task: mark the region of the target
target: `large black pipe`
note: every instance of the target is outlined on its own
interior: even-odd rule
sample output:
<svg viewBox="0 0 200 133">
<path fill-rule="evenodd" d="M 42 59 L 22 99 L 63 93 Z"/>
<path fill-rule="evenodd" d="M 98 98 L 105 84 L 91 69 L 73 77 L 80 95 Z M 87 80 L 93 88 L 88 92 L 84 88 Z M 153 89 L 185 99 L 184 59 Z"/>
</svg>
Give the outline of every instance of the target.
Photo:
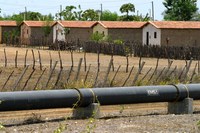
<svg viewBox="0 0 200 133">
<path fill-rule="evenodd" d="M 83 89 L 75 89 L 57 90 L 29 91 L 7 92 L 0 92 L 0 111 L 28 110 L 31 109 L 39 109 L 60 108 L 73 107 L 77 105 L 80 107 L 84 107 L 94 102 L 98 102 L 102 105 L 130 104 L 137 103 L 163 102 L 169 102 L 180 101 L 188 97 L 192 98 L 195 100 L 200 100 L 200 84 L 191 84 L 183 85 L 182 84 L 178 85 L 153 86 L 128 87 L 103 88 Z"/>
</svg>

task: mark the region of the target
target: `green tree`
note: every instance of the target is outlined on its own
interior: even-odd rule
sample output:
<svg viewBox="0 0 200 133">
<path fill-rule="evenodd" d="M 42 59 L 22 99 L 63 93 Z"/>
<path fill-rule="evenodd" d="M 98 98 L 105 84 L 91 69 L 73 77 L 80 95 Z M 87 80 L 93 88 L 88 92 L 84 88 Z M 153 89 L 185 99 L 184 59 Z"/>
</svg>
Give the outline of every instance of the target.
<svg viewBox="0 0 200 133">
<path fill-rule="evenodd" d="M 129 12 L 135 12 L 135 8 L 134 4 L 130 3 L 126 3 L 128 4 L 123 4 L 120 8 L 120 12 L 122 13 L 126 13 L 126 20 L 130 20 Z"/>
<path fill-rule="evenodd" d="M 96 32 L 91 35 L 91 40 L 97 42 L 101 41 L 102 39 L 103 41 L 104 35 L 103 34 Z"/>
<path fill-rule="evenodd" d="M 30 11 L 24 14 L 26 14 L 26 20 L 36 20 L 34 21 L 40 20 L 41 17 L 42 19 L 42 14 L 38 12 L 34 12 Z"/>
<path fill-rule="evenodd" d="M 200 13 L 198 12 L 197 12 L 193 15 L 192 20 L 193 21 L 200 21 Z"/>
<path fill-rule="evenodd" d="M 57 16 L 61 15 L 64 19 L 65 20 L 76 20 L 76 18 L 75 11 L 76 7 L 72 5 L 68 6 L 67 7 L 66 5 L 65 10 L 64 10 L 58 15 L 57 13 Z"/>
<path fill-rule="evenodd" d="M 24 19 L 27 20 L 36 20 L 34 21 L 41 20 L 46 20 L 47 18 L 51 20 L 53 20 L 53 16 L 51 14 L 47 15 L 42 15 L 41 13 L 37 12 L 27 11 L 29 12 L 24 13 L 26 12 L 22 12 L 18 14 L 8 15 L 7 17 L 5 14 L 4 19 L 7 20 L 16 20 L 17 21 L 18 20 L 23 21 Z"/>
<path fill-rule="evenodd" d="M 54 17 L 51 13 L 47 15 L 42 15 L 39 19 L 42 21 L 53 21 L 54 19 Z"/>
<path fill-rule="evenodd" d="M 52 28 L 51 29 L 52 22 L 47 20 L 44 24 L 42 28 L 43 28 L 44 33 L 45 37 L 48 37 L 50 35 Z"/>
<path fill-rule="evenodd" d="M 45 20 L 52 21 L 54 20 L 54 17 L 50 14 L 46 15 L 42 15 L 42 14 L 38 12 L 34 12 L 30 11 L 26 13 L 24 12 L 17 14 L 9 15 L 5 15 L 1 18 L 0 19 L 3 20 L 13 20 L 17 22 L 17 24 L 19 24 L 24 20 L 28 20 L 41 21 L 39 20 L 43 21 L 47 21 Z"/>
<path fill-rule="evenodd" d="M 48 20 L 44 23 L 44 24 L 42 28 L 44 32 L 44 40 L 46 45 L 48 42 L 48 38 L 52 30 L 51 26 L 52 24 L 52 22 Z"/>
<path fill-rule="evenodd" d="M 84 20 L 89 21 L 93 21 L 98 20 L 98 13 L 93 9 L 88 9 L 84 11 L 82 15 L 83 19 Z"/>
<path fill-rule="evenodd" d="M 198 11 L 197 4 L 197 0 L 166 0 L 163 2 L 163 6 L 164 5 L 166 9 L 163 14 L 164 14 L 164 20 L 168 20 L 181 21 L 185 21 L 192 20 L 194 14 Z"/>
<path fill-rule="evenodd" d="M 108 10 L 104 10 L 106 11 L 103 11 L 101 20 L 106 21 L 117 21 L 119 16 L 118 15 L 116 12 L 112 12 Z"/>
<path fill-rule="evenodd" d="M 73 13 L 75 13 L 75 18 L 78 20 L 82 20 L 82 16 L 83 10 L 82 10 L 80 5 L 79 4 L 77 9 L 79 10 Z"/>
<path fill-rule="evenodd" d="M 144 16 L 142 14 L 140 15 L 134 15 L 133 18 L 134 21 L 149 21 L 150 19 L 150 17 L 148 13 Z"/>
<path fill-rule="evenodd" d="M 18 25 L 24 20 L 24 18 L 22 14 L 13 14 L 12 16 L 8 15 L 9 16 L 4 15 L 3 20 L 11 20 L 16 21 Z"/>
</svg>

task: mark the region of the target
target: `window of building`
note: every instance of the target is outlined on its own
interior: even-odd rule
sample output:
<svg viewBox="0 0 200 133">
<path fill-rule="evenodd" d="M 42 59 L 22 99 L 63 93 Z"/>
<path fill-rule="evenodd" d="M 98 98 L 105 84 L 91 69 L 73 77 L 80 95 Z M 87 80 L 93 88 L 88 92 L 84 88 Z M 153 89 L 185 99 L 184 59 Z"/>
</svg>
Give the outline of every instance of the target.
<svg viewBox="0 0 200 133">
<path fill-rule="evenodd" d="M 103 30 L 102 35 L 105 36 L 105 32 Z"/>
<path fill-rule="evenodd" d="M 27 35 L 29 33 L 27 28 Z"/>
<path fill-rule="evenodd" d="M 157 38 L 157 32 L 154 32 L 154 38 Z"/>
</svg>

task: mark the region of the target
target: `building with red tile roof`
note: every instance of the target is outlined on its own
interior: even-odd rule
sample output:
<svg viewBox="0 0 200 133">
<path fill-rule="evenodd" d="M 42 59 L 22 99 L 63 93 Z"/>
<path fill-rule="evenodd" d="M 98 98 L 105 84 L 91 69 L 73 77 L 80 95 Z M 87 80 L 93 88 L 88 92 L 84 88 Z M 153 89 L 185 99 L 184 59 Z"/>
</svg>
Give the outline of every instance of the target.
<svg viewBox="0 0 200 133">
<path fill-rule="evenodd" d="M 11 26 L 15 27 L 17 26 L 17 25 L 16 21 L 0 21 L 0 26 L 10 26 L 13 27 Z"/>
<path fill-rule="evenodd" d="M 162 29 L 200 29 L 200 22 L 198 21 L 149 21 L 148 23 L 152 24 L 153 25 L 157 28 Z"/>
<path fill-rule="evenodd" d="M 178 46 L 200 46 L 200 22 L 196 21 L 148 21 L 143 27 L 143 44 L 146 45 L 159 45 Z"/>
<path fill-rule="evenodd" d="M 103 36 L 107 36 L 112 40 L 117 40 L 130 41 L 136 43 L 142 43 L 142 28 L 145 24 L 146 22 L 126 21 L 128 22 L 122 21 L 100 21 L 93 27 L 93 31 L 94 33 L 97 32 L 103 34 L 105 35 Z"/>
<path fill-rule="evenodd" d="M 70 41 L 77 42 L 82 41 L 80 42 L 89 41 L 91 37 L 91 36 L 93 33 L 93 26 L 98 22 L 94 21 L 57 21 L 53 26 L 53 39 L 54 43 L 57 39 L 57 41 L 65 41 L 72 42 Z"/>
<path fill-rule="evenodd" d="M 16 21 L 0 21 L 0 43 L 5 43 L 7 44 L 11 42 L 13 40 L 11 39 L 15 39 L 12 37 L 16 37 L 18 35 L 11 36 L 14 34 L 10 34 L 15 32 L 16 34 L 17 32 L 19 33 Z"/>
<path fill-rule="evenodd" d="M 49 45 L 49 44 L 53 42 L 53 33 L 51 27 L 50 29 L 50 33 L 47 35 L 46 36 L 44 27 L 47 26 L 53 27 L 51 26 L 55 23 L 53 22 L 41 21 L 24 21 L 20 24 L 21 34 L 21 43 L 25 45 L 41 45 L 41 43 Z"/>
</svg>

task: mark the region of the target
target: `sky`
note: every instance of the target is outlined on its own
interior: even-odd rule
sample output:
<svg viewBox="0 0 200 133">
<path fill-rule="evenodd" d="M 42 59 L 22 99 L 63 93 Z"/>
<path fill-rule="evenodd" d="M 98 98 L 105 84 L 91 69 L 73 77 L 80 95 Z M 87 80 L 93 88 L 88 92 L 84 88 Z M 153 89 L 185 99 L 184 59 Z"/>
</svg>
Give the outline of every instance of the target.
<svg viewBox="0 0 200 133">
<path fill-rule="evenodd" d="M 152 14 L 151 10 L 152 8 L 152 1 L 153 1 L 154 9 L 154 16 L 155 20 L 162 20 L 163 18 L 162 13 L 165 9 L 162 3 L 163 1 L 164 0 L 0 0 L 1 16 L 5 15 L 4 14 L 8 15 L 17 14 L 25 11 L 25 6 L 27 9 L 27 11 L 33 11 L 42 13 L 43 15 L 51 13 L 53 15 L 58 12 L 60 11 L 60 5 L 62 5 L 62 9 L 63 9 L 67 6 L 72 5 L 76 6 L 81 5 L 82 10 L 91 9 L 100 10 L 102 5 L 103 10 L 109 10 L 112 12 L 116 12 L 120 14 L 119 10 L 121 5 L 125 4 L 126 3 L 132 3 L 136 6 L 135 7 L 137 13 L 145 15 L 146 13 L 150 13 Z M 200 7 L 200 0 L 198 0 L 197 5 L 199 9 Z"/>
</svg>

